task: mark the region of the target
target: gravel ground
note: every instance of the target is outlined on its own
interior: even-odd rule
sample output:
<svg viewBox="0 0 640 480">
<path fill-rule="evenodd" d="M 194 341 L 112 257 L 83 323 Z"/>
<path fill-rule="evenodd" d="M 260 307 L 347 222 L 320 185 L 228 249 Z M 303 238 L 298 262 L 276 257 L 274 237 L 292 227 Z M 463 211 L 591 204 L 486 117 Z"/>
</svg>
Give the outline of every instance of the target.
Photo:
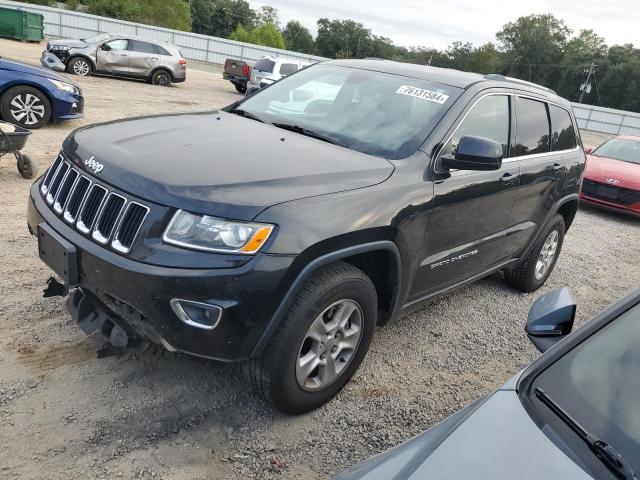
<svg viewBox="0 0 640 480">
<path fill-rule="evenodd" d="M 35 242 L 26 230 L 25 209 L 30 182 L 20 179 L 12 160 L 0 161 L 0 253 L 2 260 L 0 289 L 0 478 L 68 479 L 139 478 L 196 479 L 294 478 L 299 479 L 323 479 L 365 458 L 404 441 L 503 383 L 538 355 L 522 331 L 529 305 L 541 294 L 556 287 L 571 286 L 578 299 L 578 325 L 636 286 L 640 277 L 640 221 L 590 209 L 581 209 L 566 239 L 562 255 L 548 283 L 536 294 L 522 294 L 508 288 L 497 274 L 434 301 L 378 330 L 368 357 L 353 380 L 335 400 L 318 411 L 297 418 L 274 413 L 251 394 L 238 366 L 208 362 L 152 348 L 118 357 L 96 360 L 96 341 L 85 337 L 66 314 L 63 299 L 43 299 L 41 293 L 50 272 L 37 258 Z M 223 81 L 219 73 L 190 70 L 187 82 L 167 90 L 138 82 L 99 78 L 78 79 L 87 98 L 84 120 L 50 126 L 33 134 L 25 150 L 46 169 L 71 129 L 88 123 L 141 114 L 205 109 L 225 105 L 238 98 L 231 84 Z M 0 55 L 37 63 L 42 46 L 0 41 Z M 585 133 L 585 144 L 597 144 L 601 137 Z"/>
</svg>

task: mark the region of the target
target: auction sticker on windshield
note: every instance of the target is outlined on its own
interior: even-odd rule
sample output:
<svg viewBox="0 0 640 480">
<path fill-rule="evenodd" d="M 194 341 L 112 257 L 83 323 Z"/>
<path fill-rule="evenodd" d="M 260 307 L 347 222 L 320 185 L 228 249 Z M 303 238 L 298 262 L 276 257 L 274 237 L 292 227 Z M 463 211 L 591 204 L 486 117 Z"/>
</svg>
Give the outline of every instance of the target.
<svg viewBox="0 0 640 480">
<path fill-rule="evenodd" d="M 446 102 L 449 96 L 429 90 L 403 85 L 395 92 L 398 94 L 406 95 L 442 104 Z"/>
</svg>

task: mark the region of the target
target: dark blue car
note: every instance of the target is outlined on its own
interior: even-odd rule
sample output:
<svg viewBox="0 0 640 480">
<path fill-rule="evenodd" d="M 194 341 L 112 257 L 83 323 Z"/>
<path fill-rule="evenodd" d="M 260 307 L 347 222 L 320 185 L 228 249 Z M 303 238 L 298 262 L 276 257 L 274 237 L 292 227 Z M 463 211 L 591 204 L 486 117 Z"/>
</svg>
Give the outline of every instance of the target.
<svg viewBox="0 0 640 480">
<path fill-rule="evenodd" d="M 50 121 L 67 120 L 83 117 L 83 99 L 81 90 L 78 85 L 70 81 L 64 76 L 49 70 L 14 61 L 0 58 L 0 117 L 5 121 L 30 129 L 36 129 L 42 127 Z"/>
</svg>

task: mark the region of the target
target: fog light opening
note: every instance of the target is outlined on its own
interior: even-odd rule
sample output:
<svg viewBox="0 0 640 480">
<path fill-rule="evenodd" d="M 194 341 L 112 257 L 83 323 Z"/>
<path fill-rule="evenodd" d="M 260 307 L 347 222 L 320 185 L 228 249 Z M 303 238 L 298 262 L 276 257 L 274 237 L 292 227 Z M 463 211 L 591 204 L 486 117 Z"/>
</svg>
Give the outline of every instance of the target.
<svg viewBox="0 0 640 480">
<path fill-rule="evenodd" d="M 222 308 L 218 306 L 205 303 L 181 299 L 172 299 L 170 303 L 173 310 L 183 323 L 198 328 L 208 330 L 213 330 L 217 326 L 221 319 L 222 315 Z"/>
</svg>

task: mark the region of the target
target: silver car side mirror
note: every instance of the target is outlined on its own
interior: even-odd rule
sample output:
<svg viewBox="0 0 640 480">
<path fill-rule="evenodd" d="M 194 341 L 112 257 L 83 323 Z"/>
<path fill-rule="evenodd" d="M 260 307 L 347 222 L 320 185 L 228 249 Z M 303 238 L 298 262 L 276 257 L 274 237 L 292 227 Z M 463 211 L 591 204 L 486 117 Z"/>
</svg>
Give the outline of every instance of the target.
<svg viewBox="0 0 640 480">
<path fill-rule="evenodd" d="M 530 308 L 525 329 L 528 337 L 540 352 L 544 352 L 550 348 L 571 332 L 575 318 L 576 308 L 576 301 L 572 292 L 568 287 L 554 290 L 540 297 Z"/>
</svg>

